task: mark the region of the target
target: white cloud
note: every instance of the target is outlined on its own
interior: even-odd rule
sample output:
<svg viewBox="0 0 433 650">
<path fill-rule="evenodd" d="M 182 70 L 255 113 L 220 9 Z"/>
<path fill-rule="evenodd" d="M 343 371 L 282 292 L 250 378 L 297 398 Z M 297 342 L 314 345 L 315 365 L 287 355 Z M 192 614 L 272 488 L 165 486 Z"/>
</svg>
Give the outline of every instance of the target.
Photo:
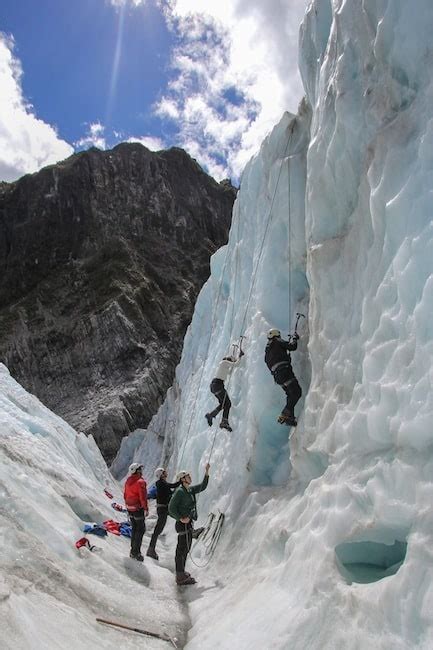
<svg viewBox="0 0 433 650">
<path fill-rule="evenodd" d="M 87 134 L 80 139 L 74 143 L 76 148 L 83 148 L 96 147 L 100 149 L 106 149 L 107 145 L 105 137 L 105 128 L 99 121 L 94 123 L 90 123 L 88 126 Z"/>
<path fill-rule="evenodd" d="M 173 78 L 155 110 L 160 117 L 174 121 L 178 128 L 179 144 L 184 147 L 213 173 L 238 176 L 251 155 L 255 153 L 266 134 L 280 118 L 285 109 L 295 112 L 303 93 L 298 67 L 298 31 L 308 0 L 222 0 L 206 3 L 201 0 L 173 0 L 164 9 L 169 26 L 181 39 L 172 56 Z"/>
<path fill-rule="evenodd" d="M 44 166 L 54 163 L 67 157 L 73 153 L 73 148 L 66 142 L 60 139 L 55 128 L 36 117 L 33 107 L 24 98 L 21 84 L 22 70 L 20 62 L 14 55 L 14 43 L 12 38 L 0 33 L 0 180 L 10 181 L 15 180 L 24 174 L 34 172 Z"/>
<path fill-rule="evenodd" d="M 164 143 L 160 138 L 152 136 L 141 136 L 137 137 L 132 137 L 128 138 L 127 142 L 133 143 L 137 142 L 140 143 L 150 150 L 153 151 L 159 151 L 164 149 Z"/>
<path fill-rule="evenodd" d="M 131 5 L 135 7 L 137 7 L 145 4 L 146 0 L 110 0 L 110 2 L 113 6 L 117 7 L 121 7 L 127 5 Z"/>
</svg>

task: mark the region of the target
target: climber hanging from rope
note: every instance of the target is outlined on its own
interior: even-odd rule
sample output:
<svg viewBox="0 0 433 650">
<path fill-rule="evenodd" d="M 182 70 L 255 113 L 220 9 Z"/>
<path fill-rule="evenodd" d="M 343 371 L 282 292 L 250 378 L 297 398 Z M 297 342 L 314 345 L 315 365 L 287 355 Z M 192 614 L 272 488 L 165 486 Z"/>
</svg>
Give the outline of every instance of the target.
<svg viewBox="0 0 433 650">
<path fill-rule="evenodd" d="M 294 407 L 299 400 L 302 394 L 301 388 L 295 376 L 292 368 L 290 352 L 295 351 L 297 347 L 299 336 L 297 332 L 297 325 L 302 314 L 297 314 L 297 319 L 294 334 L 289 336 L 289 340 L 286 341 L 282 339 L 280 330 L 273 328 L 269 330 L 267 335 L 268 341 L 265 351 L 265 362 L 272 374 L 276 383 L 282 387 L 287 396 L 286 405 L 278 418 L 278 423 L 290 426 L 297 426 L 297 421 L 294 414 Z"/>
<path fill-rule="evenodd" d="M 228 419 L 231 406 L 231 401 L 226 390 L 224 383 L 232 369 L 240 360 L 244 354 L 242 347 L 242 336 L 241 338 L 238 357 L 232 356 L 224 357 L 220 363 L 210 385 L 210 390 L 218 400 L 219 404 L 213 411 L 204 414 L 209 426 L 212 426 L 213 419 L 217 416 L 220 411 L 223 410 L 223 415 L 220 423 L 220 427 L 231 432 L 232 428 L 230 427 Z"/>
</svg>

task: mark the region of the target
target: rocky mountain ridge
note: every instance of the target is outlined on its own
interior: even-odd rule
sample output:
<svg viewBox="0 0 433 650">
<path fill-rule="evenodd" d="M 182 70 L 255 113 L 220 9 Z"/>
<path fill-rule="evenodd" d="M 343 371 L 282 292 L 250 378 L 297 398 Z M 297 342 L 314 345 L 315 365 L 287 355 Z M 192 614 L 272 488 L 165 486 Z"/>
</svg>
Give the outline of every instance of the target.
<svg viewBox="0 0 433 650">
<path fill-rule="evenodd" d="M 122 144 L 109 151 L 91 149 L 0 188 L 0 358 L 18 381 L 77 429 L 93 434 L 108 461 L 115 456 L 121 437 L 137 427 L 145 427 L 163 399 L 172 380 L 198 292 L 209 274 L 209 256 L 227 240 L 236 190 L 228 182 L 216 183 L 180 148 L 152 153 L 140 144 Z"/>
</svg>

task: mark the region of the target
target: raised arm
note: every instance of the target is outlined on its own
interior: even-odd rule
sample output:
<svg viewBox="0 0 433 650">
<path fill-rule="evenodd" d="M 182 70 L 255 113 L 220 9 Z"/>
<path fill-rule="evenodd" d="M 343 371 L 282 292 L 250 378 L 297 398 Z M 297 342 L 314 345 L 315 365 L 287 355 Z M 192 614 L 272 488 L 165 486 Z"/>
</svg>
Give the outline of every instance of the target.
<svg viewBox="0 0 433 650">
<path fill-rule="evenodd" d="M 167 481 L 166 485 L 171 489 L 174 489 L 180 486 L 181 485 L 181 481 L 179 481 L 172 483 L 168 483 Z"/>
<path fill-rule="evenodd" d="M 209 478 L 209 472 L 210 466 L 208 462 L 205 467 L 205 475 L 203 481 L 199 484 L 192 486 L 190 486 L 189 490 L 192 494 L 196 494 L 200 492 L 205 490 L 208 484 Z"/>
</svg>

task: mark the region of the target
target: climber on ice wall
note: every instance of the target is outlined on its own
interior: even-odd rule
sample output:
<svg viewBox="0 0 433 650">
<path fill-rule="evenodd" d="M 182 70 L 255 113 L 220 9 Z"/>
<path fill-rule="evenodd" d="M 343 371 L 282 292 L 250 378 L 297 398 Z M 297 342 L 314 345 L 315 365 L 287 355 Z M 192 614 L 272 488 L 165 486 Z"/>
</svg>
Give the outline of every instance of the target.
<svg viewBox="0 0 433 650">
<path fill-rule="evenodd" d="M 221 420 L 220 427 L 232 432 L 232 428 L 230 427 L 228 419 L 231 406 L 231 401 L 226 390 L 224 383 L 232 369 L 240 360 L 244 353 L 241 348 L 237 359 L 233 356 L 224 357 L 220 363 L 210 385 L 210 390 L 218 400 L 219 404 L 214 410 L 205 414 L 205 416 L 209 426 L 212 426 L 213 419 L 217 416 L 220 411 L 223 410 L 223 416 Z"/>
<path fill-rule="evenodd" d="M 273 328 L 268 331 L 267 336 L 268 340 L 265 351 L 265 362 L 272 374 L 276 383 L 282 387 L 287 396 L 286 405 L 278 418 L 278 422 L 290 426 L 297 426 L 297 421 L 294 415 L 294 407 L 299 400 L 302 394 L 301 388 L 295 376 L 292 368 L 290 352 L 296 351 L 299 338 L 295 327 L 295 333 L 286 341 L 282 339 L 280 330 Z"/>
</svg>

